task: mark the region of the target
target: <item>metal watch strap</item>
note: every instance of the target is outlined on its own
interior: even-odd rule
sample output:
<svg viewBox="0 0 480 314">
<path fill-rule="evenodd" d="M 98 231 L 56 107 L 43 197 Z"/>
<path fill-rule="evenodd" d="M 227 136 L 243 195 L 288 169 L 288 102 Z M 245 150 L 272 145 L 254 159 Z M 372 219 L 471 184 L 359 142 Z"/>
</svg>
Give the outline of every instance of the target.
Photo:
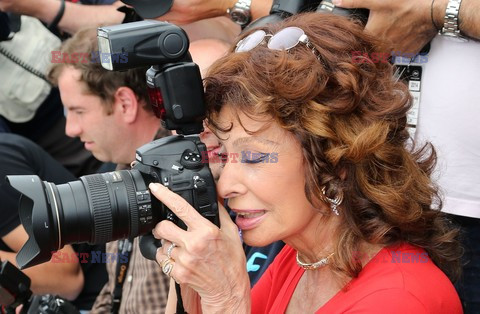
<svg viewBox="0 0 480 314">
<path fill-rule="evenodd" d="M 462 0 L 450 0 L 448 2 L 444 19 L 444 24 L 440 34 L 444 35 L 445 34 L 456 37 L 460 36 L 459 22 L 458 18 L 460 6 Z"/>
<path fill-rule="evenodd" d="M 250 11 L 251 4 L 252 0 L 238 0 L 234 6 L 235 7 L 244 9 Z"/>
<path fill-rule="evenodd" d="M 251 18 L 250 13 L 250 9 L 252 0 L 238 0 L 233 7 L 228 9 L 227 12 L 231 17 L 234 22 L 243 26 L 244 26 L 249 23 Z M 245 21 L 241 21 L 237 20 L 233 17 L 232 13 L 239 13 L 239 11 L 244 13 L 245 15 L 246 20 Z"/>
</svg>

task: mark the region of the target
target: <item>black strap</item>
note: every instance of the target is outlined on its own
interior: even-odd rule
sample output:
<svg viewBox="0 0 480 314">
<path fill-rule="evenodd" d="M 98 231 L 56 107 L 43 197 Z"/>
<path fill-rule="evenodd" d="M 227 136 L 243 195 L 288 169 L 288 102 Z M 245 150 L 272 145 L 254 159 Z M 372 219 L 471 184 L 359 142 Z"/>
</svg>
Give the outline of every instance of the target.
<svg viewBox="0 0 480 314">
<path fill-rule="evenodd" d="M 24 69 L 34 75 L 48 83 L 50 85 L 52 84 L 51 83 L 45 75 L 40 71 L 36 69 L 19 58 L 13 53 L 9 51 L 3 47 L 0 46 L 0 54 L 1 54 Z"/>
<path fill-rule="evenodd" d="M 57 13 L 57 14 L 50 24 L 49 23 L 48 28 L 50 31 L 54 31 L 57 28 L 58 24 L 62 18 L 64 14 L 65 8 L 65 0 L 61 0 L 61 5 L 59 10 Z"/>
<path fill-rule="evenodd" d="M 188 314 L 185 310 L 183 306 L 183 301 L 181 295 L 181 289 L 179 284 L 177 283 L 175 283 L 175 287 L 177 296 L 177 302 L 176 313 L 174 314 Z"/>
<path fill-rule="evenodd" d="M 117 256 L 117 263 L 115 281 L 115 287 L 112 296 L 112 306 L 111 313 L 118 313 L 120 308 L 123 287 L 129 264 L 131 258 L 131 254 L 133 247 L 133 239 L 126 239 L 118 241 L 118 254 L 122 256 L 126 254 L 127 258 L 125 259 L 119 257 L 121 256 Z"/>
<path fill-rule="evenodd" d="M 126 6 L 122 6 L 118 8 L 117 7 L 117 11 L 124 13 L 125 13 L 125 16 L 122 22 L 122 24 L 127 23 L 141 21 L 143 21 L 143 18 L 139 15 L 138 15 L 134 9 Z"/>
</svg>

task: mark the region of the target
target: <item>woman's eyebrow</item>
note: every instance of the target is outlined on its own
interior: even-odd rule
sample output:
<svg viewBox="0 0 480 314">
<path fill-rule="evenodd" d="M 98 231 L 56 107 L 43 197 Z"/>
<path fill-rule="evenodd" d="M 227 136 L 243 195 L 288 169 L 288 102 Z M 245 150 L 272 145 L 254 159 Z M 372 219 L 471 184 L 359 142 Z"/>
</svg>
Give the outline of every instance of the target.
<svg viewBox="0 0 480 314">
<path fill-rule="evenodd" d="M 250 136 L 252 137 L 244 137 L 236 139 L 233 143 L 233 146 L 236 146 L 252 142 L 258 142 L 266 145 L 273 146 L 277 146 L 280 144 L 276 142 L 266 139 L 262 137 L 254 136 Z"/>
</svg>

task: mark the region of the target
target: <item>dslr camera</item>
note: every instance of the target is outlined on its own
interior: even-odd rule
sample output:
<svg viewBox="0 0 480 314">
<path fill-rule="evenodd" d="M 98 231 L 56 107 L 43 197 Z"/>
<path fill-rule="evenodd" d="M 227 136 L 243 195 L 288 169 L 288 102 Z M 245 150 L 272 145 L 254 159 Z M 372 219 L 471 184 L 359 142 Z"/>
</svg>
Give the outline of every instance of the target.
<svg viewBox="0 0 480 314">
<path fill-rule="evenodd" d="M 17 263 L 21 269 L 51 260 L 51 252 L 59 250 L 66 244 L 79 243 L 101 244 L 114 240 L 141 236 L 140 245 L 143 256 L 154 260 L 159 241 L 154 240 L 151 231 L 158 222 L 167 219 L 182 227 L 187 228 L 167 207 L 150 194 L 148 183 L 156 182 L 162 184 L 185 199 L 204 217 L 219 226 L 219 219 L 215 183 L 208 165 L 201 157 L 206 155 L 206 148 L 197 135 L 203 131 L 203 121 L 206 116 L 202 81 L 198 66 L 193 62 L 188 52 L 189 42 L 187 35 L 182 29 L 169 23 L 154 21 L 142 21 L 99 28 L 97 33 L 102 66 L 108 70 L 119 71 L 142 66 L 151 65 L 146 74 L 146 86 L 155 114 L 167 129 L 174 130 L 178 134 L 153 141 L 137 149 L 136 159 L 132 164 L 132 169 L 82 176 L 79 180 L 59 185 L 41 180 L 37 175 L 7 175 L 7 181 L 22 194 L 19 204 L 19 217 L 30 238 L 17 254 Z M 128 55 L 128 62 L 116 62 L 112 56 L 122 55 Z"/>
<path fill-rule="evenodd" d="M 7 261 L 2 261 L 0 268 L 0 305 L 4 306 L 6 314 L 14 314 L 16 307 L 23 305 L 21 312 L 23 314 L 79 314 L 79 311 L 68 301 L 60 297 L 52 295 L 32 296 L 32 292 L 30 289 L 31 279 L 19 270 L 12 264 Z"/>
</svg>

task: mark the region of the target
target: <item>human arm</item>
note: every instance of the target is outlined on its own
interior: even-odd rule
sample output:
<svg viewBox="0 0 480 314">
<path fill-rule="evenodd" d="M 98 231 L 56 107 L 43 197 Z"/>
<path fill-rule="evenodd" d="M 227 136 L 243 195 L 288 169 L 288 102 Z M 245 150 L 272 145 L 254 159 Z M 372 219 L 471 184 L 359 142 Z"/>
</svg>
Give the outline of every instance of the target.
<svg viewBox="0 0 480 314">
<path fill-rule="evenodd" d="M 124 13 L 118 12 L 117 8 L 123 5 L 119 0 L 110 5 L 84 5 L 67 1 L 66 0 L 64 13 L 58 25 L 59 29 L 68 33 L 72 34 L 84 27 L 92 26 L 111 25 L 121 23 L 124 17 Z M 32 16 L 37 18 L 47 24 L 51 23 L 56 16 L 60 8 L 61 2 L 58 0 L 0 0 L 0 10 L 19 14 Z"/>
<path fill-rule="evenodd" d="M 390 42 L 395 50 L 404 53 L 417 53 L 437 34 L 437 30 L 434 25 L 432 19 L 432 0 L 407 0 L 403 1 L 391 0 L 339 0 L 336 5 L 346 8 L 365 8 L 370 10 L 370 14 L 365 29 L 377 37 Z M 461 5 L 459 14 L 460 24 L 460 30 L 469 37 L 479 39 L 480 37 L 480 2 L 471 0 L 463 0 Z M 434 0 L 433 5 L 433 19 L 437 27 L 443 27 L 445 12 L 448 0 Z"/>
<path fill-rule="evenodd" d="M 480 1 L 467 0 L 463 0 L 460 8 L 459 15 L 460 23 L 459 28 L 463 34 L 471 38 L 475 39 L 480 40 Z M 437 26 L 439 21 L 443 23 L 445 11 L 443 6 L 439 7 L 442 9 L 439 14 L 437 9 L 436 20 L 437 18 Z"/>
<path fill-rule="evenodd" d="M 178 246 L 172 250 L 173 268 L 170 274 L 172 278 L 181 284 L 183 303 L 187 312 L 192 313 L 199 313 L 191 307 L 196 304 L 199 296 L 201 303 L 201 309 L 203 313 L 250 313 L 250 285 L 245 266 L 246 262 L 237 228 L 224 208 L 219 206 L 221 228 L 217 227 L 203 217 L 181 197 L 160 184 L 150 184 L 150 188 L 154 196 L 167 206 L 180 219 L 187 225 L 188 231 L 183 230 L 168 220 L 161 221 L 155 228 L 153 232 L 155 237 L 166 241 L 162 249 L 158 251 L 156 258 L 160 264 L 167 259 L 166 252 L 172 242 Z M 185 286 L 194 290 L 184 290 Z"/>
<path fill-rule="evenodd" d="M 191 43 L 192 43 L 198 40 L 211 39 L 217 39 L 230 44 L 234 43 L 236 37 L 240 34 L 241 28 L 238 24 L 236 24 L 227 17 L 223 16 L 218 17 L 210 18 L 197 21 L 187 24 L 181 25 L 181 28 L 184 29 L 188 36 Z"/>
<path fill-rule="evenodd" d="M 234 6 L 237 0 L 175 0 L 172 7 L 169 12 L 162 16 L 160 20 L 165 20 L 169 22 L 181 25 L 208 18 L 226 15 L 228 9 Z M 251 11 L 252 21 L 263 16 L 268 15 L 273 2 L 273 0 L 252 0 L 251 7 Z"/>
<path fill-rule="evenodd" d="M 80 293 L 83 288 L 84 282 L 83 272 L 78 261 L 74 262 L 73 261 L 67 262 L 55 263 L 50 261 L 24 270 L 23 271 L 31 280 L 31 289 L 34 294 L 56 294 L 70 300 L 75 299 Z M 27 240 L 28 236 L 22 225 L 20 225 L 3 237 L 2 241 L 10 247 L 15 252 L 0 251 L 0 260 L 7 260 L 13 264 L 17 265 L 15 258 L 16 254 Z M 70 257 L 76 254 L 71 246 L 65 246 L 60 252 Z"/>
</svg>

